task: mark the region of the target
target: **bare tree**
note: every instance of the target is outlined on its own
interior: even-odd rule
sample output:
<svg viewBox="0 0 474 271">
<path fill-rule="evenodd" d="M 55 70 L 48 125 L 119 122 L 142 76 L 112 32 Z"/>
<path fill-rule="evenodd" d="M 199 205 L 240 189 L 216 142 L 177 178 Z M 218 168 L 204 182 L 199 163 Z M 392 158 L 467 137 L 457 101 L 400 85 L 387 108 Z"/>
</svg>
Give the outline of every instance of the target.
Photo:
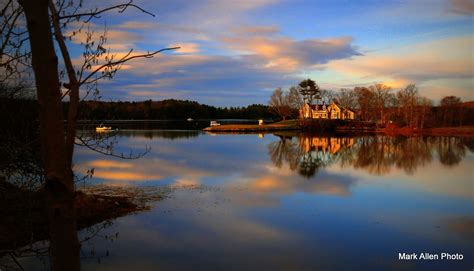
<svg viewBox="0 0 474 271">
<path fill-rule="evenodd" d="M 407 125 L 412 129 L 415 125 L 415 108 L 417 104 L 418 94 L 418 88 L 413 84 L 408 85 L 397 93 L 397 103 L 400 108 L 402 108 L 405 121 Z"/>
<path fill-rule="evenodd" d="M 281 88 L 277 88 L 272 94 L 269 101 L 269 107 L 270 111 L 278 115 L 284 119 L 282 120 L 284 120 L 291 115 L 291 109 L 289 95 L 284 92 Z"/>
<path fill-rule="evenodd" d="M 359 113 L 361 120 L 366 121 L 370 121 L 373 117 L 373 101 L 374 95 L 372 91 L 368 88 L 366 87 L 355 87 L 354 89 L 354 93 L 356 94 Z"/>
<path fill-rule="evenodd" d="M 351 89 L 343 89 L 345 88 L 341 89 L 336 93 L 336 97 L 335 97 L 338 103 L 343 107 L 353 109 L 357 107 L 356 93 Z"/>
<path fill-rule="evenodd" d="M 39 109 L 41 153 L 45 184 L 44 188 L 47 196 L 52 256 L 51 262 L 54 270 L 80 270 L 79 257 L 80 245 L 77 239 L 74 202 L 74 175 L 72 169 L 72 160 L 76 135 L 76 122 L 81 86 L 87 87 L 102 79 L 112 78 L 122 64 L 136 58 L 150 58 L 163 51 L 177 48 L 166 48 L 152 52 L 136 54 L 131 50 L 122 57 L 117 57 L 104 48 L 105 35 L 101 36 L 98 41 L 94 41 L 91 34 L 85 43 L 84 62 L 78 67 L 74 66 L 66 43 L 65 28 L 73 21 L 85 24 L 105 12 L 115 10 L 121 13 L 130 7 L 151 15 L 131 1 L 126 3 L 100 9 L 82 10 L 82 1 L 54 0 L 8 0 L 1 7 L 1 25 L 2 30 L 0 67 L 3 73 L 1 82 L 8 82 L 29 76 L 28 71 L 32 71 L 35 84 Z M 62 99 L 67 95 L 69 99 L 66 129 L 63 122 Z M 55 48 L 60 52 L 65 71 L 60 71 L 58 58 Z M 62 88 L 66 90 L 63 95 Z M 62 78 L 67 81 L 62 83 Z"/>
<path fill-rule="evenodd" d="M 297 87 L 293 86 L 291 87 L 290 87 L 288 95 L 289 103 L 289 104 L 292 109 L 299 110 L 304 104 L 303 99 Z"/>
<path fill-rule="evenodd" d="M 433 105 L 432 101 L 429 99 L 425 97 L 419 97 L 418 104 L 420 108 L 420 117 L 419 126 L 422 130 L 423 129 L 425 124 L 426 116 L 429 111 L 429 110 Z"/>
<path fill-rule="evenodd" d="M 330 104 L 336 97 L 336 93 L 334 91 L 325 89 L 321 89 L 320 92 L 320 97 L 324 104 Z"/>
<path fill-rule="evenodd" d="M 384 123 L 387 121 L 385 114 L 386 109 L 389 105 L 389 103 L 391 99 L 392 94 L 390 93 L 391 89 L 390 87 L 383 84 L 377 84 L 369 87 L 374 96 L 374 101 L 376 105 L 379 115 L 379 120 Z"/>
</svg>

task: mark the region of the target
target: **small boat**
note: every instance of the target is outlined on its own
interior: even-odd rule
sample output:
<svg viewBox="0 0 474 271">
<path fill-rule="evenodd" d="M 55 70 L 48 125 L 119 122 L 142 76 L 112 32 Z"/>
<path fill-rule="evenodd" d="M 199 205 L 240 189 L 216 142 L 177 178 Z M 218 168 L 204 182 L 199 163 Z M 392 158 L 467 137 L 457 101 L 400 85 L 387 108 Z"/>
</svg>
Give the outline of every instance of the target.
<svg viewBox="0 0 474 271">
<path fill-rule="evenodd" d="M 194 120 L 192 118 L 188 118 L 187 121 L 189 121 L 189 122 Z"/>
<path fill-rule="evenodd" d="M 211 127 L 215 126 L 219 126 L 221 124 L 216 121 L 211 121 L 210 124 Z"/>
<path fill-rule="evenodd" d="M 108 131 L 112 130 L 112 127 L 108 126 L 103 126 L 102 124 L 96 127 L 96 132 Z"/>
</svg>

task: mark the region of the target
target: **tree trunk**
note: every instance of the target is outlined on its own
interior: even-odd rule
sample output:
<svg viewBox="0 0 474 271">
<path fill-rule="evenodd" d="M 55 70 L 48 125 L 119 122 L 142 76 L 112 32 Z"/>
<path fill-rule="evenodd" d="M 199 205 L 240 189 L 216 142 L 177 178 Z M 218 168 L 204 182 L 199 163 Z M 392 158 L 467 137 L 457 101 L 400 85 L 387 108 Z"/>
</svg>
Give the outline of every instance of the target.
<svg viewBox="0 0 474 271">
<path fill-rule="evenodd" d="M 67 150 L 64 134 L 60 84 L 58 76 L 58 60 L 56 55 L 52 38 L 51 27 L 47 0 L 20 0 L 26 17 L 32 56 L 32 65 L 35 77 L 39 109 L 41 151 L 45 182 L 45 191 L 50 229 L 50 237 L 52 254 L 51 263 L 53 270 L 80 270 L 79 256 L 80 246 L 77 238 L 74 202 L 74 187 L 72 171 L 67 161 L 66 148 Z"/>
</svg>

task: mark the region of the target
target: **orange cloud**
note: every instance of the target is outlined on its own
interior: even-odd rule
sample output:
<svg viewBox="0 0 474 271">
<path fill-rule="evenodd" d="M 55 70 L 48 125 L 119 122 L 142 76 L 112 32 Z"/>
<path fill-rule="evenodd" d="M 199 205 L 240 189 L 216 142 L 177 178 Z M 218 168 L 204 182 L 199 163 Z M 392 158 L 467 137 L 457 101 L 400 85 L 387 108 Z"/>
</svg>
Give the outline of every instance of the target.
<svg viewBox="0 0 474 271">
<path fill-rule="evenodd" d="M 87 166 L 95 168 L 132 168 L 133 166 L 133 164 L 128 162 L 122 162 L 110 160 L 95 160 L 90 162 L 89 163 L 88 161 Z"/>
<path fill-rule="evenodd" d="M 94 177 L 96 177 L 108 180 L 123 181 L 140 181 L 153 180 L 157 180 L 162 178 L 162 176 L 158 175 L 153 175 L 134 172 L 122 171 L 96 170 L 94 174 Z"/>
<path fill-rule="evenodd" d="M 474 13 L 474 2 L 471 0 L 451 0 L 451 8 L 454 12 L 466 15 L 471 15 L 471 17 Z"/>
<path fill-rule="evenodd" d="M 332 69 L 343 74 L 349 78 L 357 78 L 363 80 L 366 84 L 371 78 L 373 81 L 386 82 L 394 87 L 398 87 L 408 82 L 420 84 L 427 81 L 445 78 L 470 78 L 474 72 L 474 68 L 472 64 L 472 52 L 474 36 L 463 36 L 420 43 L 407 47 L 387 52 L 380 52 L 357 57 L 350 59 L 335 60 L 323 66 L 328 69 Z"/>
<path fill-rule="evenodd" d="M 177 44 L 172 44 L 167 47 L 181 47 L 178 49 L 174 51 L 178 53 L 187 54 L 196 53 L 200 51 L 199 48 L 199 44 L 195 43 L 181 43 Z"/>
</svg>

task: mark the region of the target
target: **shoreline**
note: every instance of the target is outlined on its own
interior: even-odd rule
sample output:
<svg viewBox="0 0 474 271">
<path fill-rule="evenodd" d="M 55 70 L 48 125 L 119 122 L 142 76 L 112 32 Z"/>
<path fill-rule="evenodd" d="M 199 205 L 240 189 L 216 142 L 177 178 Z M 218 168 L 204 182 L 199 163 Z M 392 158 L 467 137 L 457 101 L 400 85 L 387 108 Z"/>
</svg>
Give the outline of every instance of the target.
<svg viewBox="0 0 474 271">
<path fill-rule="evenodd" d="M 2 215 L 0 223 L 0 228 L 3 234 L 0 237 L 0 256 L 17 250 L 41 240 L 48 240 L 49 236 L 49 231 L 48 220 L 44 206 L 45 198 L 42 191 L 31 191 L 19 188 L 3 180 L 0 180 L 0 190 L 2 197 L 0 200 L 0 212 Z M 169 191 L 161 190 L 152 191 L 153 193 L 136 189 L 132 191 L 118 188 L 102 186 L 98 185 L 89 187 L 85 189 L 78 188 L 76 191 L 75 201 L 77 229 L 81 230 L 100 223 L 142 211 L 148 210 L 150 207 L 148 203 L 163 200 Z"/>
<path fill-rule="evenodd" d="M 448 127 L 442 127 L 419 129 L 415 129 L 406 127 L 394 128 L 386 128 L 378 129 L 374 126 L 356 127 L 338 126 L 334 125 L 322 130 L 329 132 L 333 131 L 335 132 L 365 134 L 385 134 L 391 136 L 447 136 L 470 137 L 474 137 L 474 126 Z M 203 128 L 203 131 L 214 133 L 260 133 L 282 131 L 299 131 L 303 132 L 310 131 L 317 131 L 319 127 L 305 124 L 304 125 L 298 120 L 286 120 L 274 123 L 258 125 L 259 124 L 229 124 Z"/>
</svg>

